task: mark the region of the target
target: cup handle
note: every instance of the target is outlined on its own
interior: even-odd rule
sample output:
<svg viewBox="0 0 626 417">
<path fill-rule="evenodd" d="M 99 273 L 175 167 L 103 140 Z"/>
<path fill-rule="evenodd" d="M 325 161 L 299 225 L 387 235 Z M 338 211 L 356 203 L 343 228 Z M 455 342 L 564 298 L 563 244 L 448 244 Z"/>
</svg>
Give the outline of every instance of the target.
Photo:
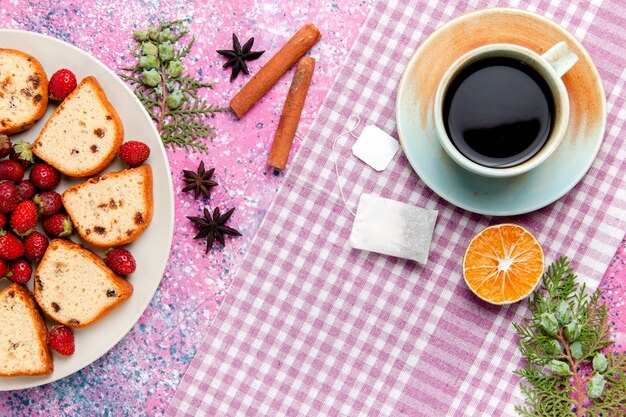
<svg viewBox="0 0 626 417">
<path fill-rule="evenodd" d="M 561 41 L 553 46 L 541 56 L 555 69 L 560 78 L 561 77 L 572 68 L 579 58 L 573 51 L 565 41 Z"/>
</svg>

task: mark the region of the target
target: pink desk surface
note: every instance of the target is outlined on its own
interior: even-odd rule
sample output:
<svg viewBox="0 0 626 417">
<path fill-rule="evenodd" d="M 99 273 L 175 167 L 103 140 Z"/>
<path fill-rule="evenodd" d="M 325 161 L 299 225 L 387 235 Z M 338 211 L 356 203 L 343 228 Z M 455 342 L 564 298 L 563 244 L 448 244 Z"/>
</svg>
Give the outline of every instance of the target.
<svg viewBox="0 0 626 417">
<path fill-rule="evenodd" d="M 176 227 L 170 258 L 159 289 L 140 321 L 117 346 L 92 365 L 65 379 L 45 386 L 27 390 L 0 393 L 0 415 L 127 415 L 162 415 L 228 290 L 233 275 L 284 176 L 273 172 L 265 164 L 291 77 L 291 71 L 240 121 L 228 112 L 214 118 L 218 136 L 208 143 L 207 155 L 168 150 L 168 155 L 175 189 Z M 132 30 L 156 21 L 188 17 L 196 40 L 188 65 L 206 81 L 219 82 L 214 90 L 206 93 L 210 101 L 224 106 L 249 77 L 240 77 L 230 84 L 228 71 L 221 68 L 223 60 L 214 50 L 231 48 L 231 35 L 234 31 L 242 42 L 254 35 L 254 49 L 268 51 L 260 59 L 248 65 L 254 74 L 295 31 L 307 22 L 314 22 L 325 36 L 310 52 L 318 61 L 292 154 L 314 119 L 327 91 L 371 8 L 372 0 L 252 1 L 234 0 L 226 2 L 136 0 L 117 2 L 90 0 L 83 2 L 34 2 L 22 0 L 0 0 L 0 27 L 33 31 L 56 37 L 85 50 L 115 71 L 128 64 Z M 182 193 L 181 169 L 195 169 L 201 160 L 217 170 L 215 176 L 220 186 L 214 189 L 208 205 L 222 208 L 237 207 L 230 224 L 243 232 L 243 238 L 228 239 L 226 248 L 219 247 L 205 256 L 202 242 L 192 240 L 195 230 L 185 217 L 198 214 L 201 206 L 190 194 Z M 610 305 L 618 349 L 626 348 L 624 285 L 626 281 L 626 246 L 622 243 L 601 284 Z"/>
</svg>

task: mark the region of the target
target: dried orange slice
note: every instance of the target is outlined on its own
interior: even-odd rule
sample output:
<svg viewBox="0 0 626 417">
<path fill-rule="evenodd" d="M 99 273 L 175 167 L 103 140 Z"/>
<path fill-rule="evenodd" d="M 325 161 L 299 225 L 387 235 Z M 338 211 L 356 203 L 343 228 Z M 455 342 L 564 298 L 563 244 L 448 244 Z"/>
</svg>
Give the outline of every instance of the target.
<svg viewBox="0 0 626 417">
<path fill-rule="evenodd" d="M 513 224 L 501 224 L 488 227 L 473 238 L 466 249 L 463 261 L 463 275 L 468 286 L 478 297 L 492 304 L 508 304 L 516 302 L 529 295 L 538 285 L 544 269 L 544 257 L 542 248 L 533 235 L 521 226 Z"/>
</svg>

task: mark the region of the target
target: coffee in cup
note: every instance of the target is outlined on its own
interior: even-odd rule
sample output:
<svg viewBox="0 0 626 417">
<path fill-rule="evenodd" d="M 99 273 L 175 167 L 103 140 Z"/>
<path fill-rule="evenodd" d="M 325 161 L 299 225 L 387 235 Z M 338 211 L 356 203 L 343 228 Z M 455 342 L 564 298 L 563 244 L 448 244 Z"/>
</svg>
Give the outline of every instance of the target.
<svg viewBox="0 0 626 417">
<path fill-rule="evenodd" d="M 526 172 L 545 160 L 556 148 L 564 136 L 569 118 L 569 100 L 561 76 L 577 61 L 577 56 L 568 49 L 566 42 L 560 42 L 542 56 L 517 45 L 500 44 L 488 45 L 469 52 L 460 58 L 451 66 L 442 79 L 435 100 L 435 122 L 440 142 L 451 158 L 468 170 L 477 174 L 494 177 L 508 177 Z"/>
</svg>

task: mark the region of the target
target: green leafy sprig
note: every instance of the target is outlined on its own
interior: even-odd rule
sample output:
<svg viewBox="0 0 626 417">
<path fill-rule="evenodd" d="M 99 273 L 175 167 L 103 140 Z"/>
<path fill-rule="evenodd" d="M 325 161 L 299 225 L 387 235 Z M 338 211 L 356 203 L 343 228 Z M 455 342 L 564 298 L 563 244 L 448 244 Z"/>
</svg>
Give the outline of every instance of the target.
<svg viewBox="0 0 626 417">
<path fill-rule="evenodd" d="M 604 349 L 613 344 L 610 327 L 607 322 L 607 307 L 601 300 L 601 291 L 597 290 L 590 295 L 586 293 L 586 285 L 579 286 L 568 259 L 563 256 L 548 268 L 544 275 L 542 288 L 534 293 L 530 301 L 531 317 L 520 324 L 513 323 L 519 336 L 519 348 L 526 361 L 525 366 L 515 372 L 523 379 L 521 389 L 526 398 L 526 404 L 515 408 L 520 415 L 530 417 L 558 416 L 562 417 L 571 416 L 581 417 L 602 416 L 626 416 L 626 355 L 619 353 L 603 354 Z"/>
<path fill-rule="evenodd" d="M 135 66 L 121 69 L 127 72 L 119 75 L 130 83 L 136 95 L 156 124 L 158 131 L 165 146 L 173 149 L 182 148 L 189 150 L 206 152 L 208 148 L 203 142 L 204 138 L 215 138 L 214 127 L 207 122 L 217 113 L 228 108 L 209 104 L 198 95 L 201 88 L 213 88 L 213 84 L 203 82 L 184 73 L 183 60 L 190 52 L 195 40 L 193 35 L 188 43 L 183 43 L 182 38 L 189 33 L 182 19 L 169 22 L 162 22 L 158 25 L 151 25 L 149 29 L 135 31 L 133 35 L 136 42 L 131 52 L 138 59 Z M 180 48 L 178 42 L 183 44 Z"/>
</svg>

